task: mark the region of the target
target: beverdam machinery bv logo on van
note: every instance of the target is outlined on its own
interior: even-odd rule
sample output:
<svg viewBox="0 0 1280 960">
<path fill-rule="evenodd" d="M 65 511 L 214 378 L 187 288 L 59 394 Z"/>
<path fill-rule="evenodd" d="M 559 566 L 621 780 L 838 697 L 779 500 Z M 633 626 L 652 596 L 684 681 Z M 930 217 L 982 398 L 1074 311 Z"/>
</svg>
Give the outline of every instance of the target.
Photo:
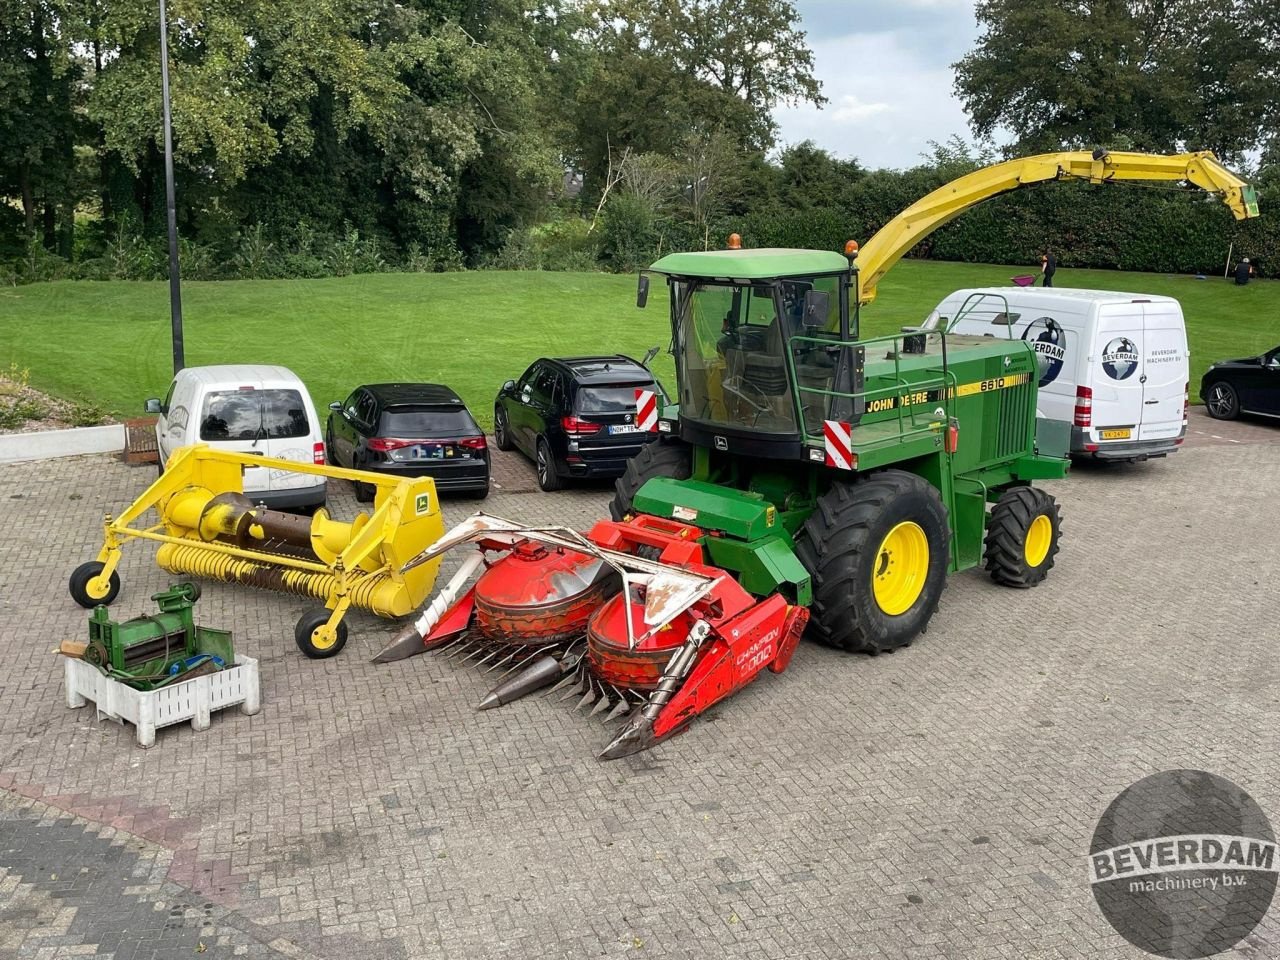
<svg viewBox="0 0 1280 960">
<path fill-rule="evenodd" d="M 1046 316 L 1037 319 L 1030 324 L 1022 335 L 1022 339 L 1031 343 L 1036 356 L 1039 372 L 1039 387 L 1043 388 L 1055 380 L 1063 368 L 1066 352 L 1066 334 L 1061 325 L 1051 317 Z"/>
</svg>

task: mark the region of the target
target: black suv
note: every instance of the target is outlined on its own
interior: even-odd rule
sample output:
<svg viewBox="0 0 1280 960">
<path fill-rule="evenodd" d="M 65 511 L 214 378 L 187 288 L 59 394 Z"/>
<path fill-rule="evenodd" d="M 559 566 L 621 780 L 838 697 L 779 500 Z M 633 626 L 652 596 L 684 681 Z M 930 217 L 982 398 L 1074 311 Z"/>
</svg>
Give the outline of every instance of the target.
<svg viewBox="0 0 1280 960">
<path fill-rule="evenodd" d="M 432 476 L 440 493 L 457 492 L 483 497 L 489 492 L 490 466 L 486 437 L 456 393 L 443 385 L 420 383 L 367 384 L 356 388 L 345 402 L 331 402 L 325 438 L 330 464 L 401 476 Z M 375 487 L 371 484 L 355 483 L 356 499 L 365 503 L 374 500 Z"/>
<path fill-rule="evenodd" d="M 495 400 L 495 442 L 500 450 L 519 449 L 535 461 L 539 486 L 544 492 L 559 489 L 567 477 L 617 477 L 623 474 L 626 462 L 659 434 L 640 431 L 636 424 L 636 389 L 645 389 L 661 394 L 652 374 L 643 364 L 624 355 L 554 359 L 545 357 L 534 362 L 517 381 L 506 381 Z"/>
</svg>

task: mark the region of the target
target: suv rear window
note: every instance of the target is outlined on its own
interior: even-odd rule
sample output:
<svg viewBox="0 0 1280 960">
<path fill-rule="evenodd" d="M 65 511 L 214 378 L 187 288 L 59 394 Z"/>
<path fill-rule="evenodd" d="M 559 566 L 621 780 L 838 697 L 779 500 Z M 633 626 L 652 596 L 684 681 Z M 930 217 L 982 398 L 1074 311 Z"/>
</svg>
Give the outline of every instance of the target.
<svg viewBox="0 0 1280 960">
<path fill-rule="evenodd" d="M 228 440 L 279 439 L 306 437 L 311 431 L 303 399 L 299 391 L 288 389 L 267 389 L 263 390 L 232 390 L 211 392 L 205 397 L 200 424 L 200 439 L 208 441 Z"/>
<path fill-rule="evenodd" d="M 400 406 L 386 409 L 381 416 L 377 432 L 379 436 L 405 438 L 424 438 L 469 435 L 480 435 L 481 431 L 465 408 L 459 407 L 414 407 Z"/>
<path fill-rule="evenodd" d="M 575 406 L 578 414 L 600 414 L 636 412 L 636 389 L 657 390 L 653 383 L 638 383 L 624 386 L 583 386 L 578 391 Z"/>
</svg>

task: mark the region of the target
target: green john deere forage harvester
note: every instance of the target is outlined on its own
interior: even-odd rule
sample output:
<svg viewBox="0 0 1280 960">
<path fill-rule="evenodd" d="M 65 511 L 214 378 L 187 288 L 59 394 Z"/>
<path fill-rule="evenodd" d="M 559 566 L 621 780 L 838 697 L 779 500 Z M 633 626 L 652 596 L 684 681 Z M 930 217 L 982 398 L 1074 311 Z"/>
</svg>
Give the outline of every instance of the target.
<svg viewBox="0 0 1280 960">
<path fill-rule="evenodd" d="M 637 425 L 661 435 L 627 466 L 611 506 L 612 517 L 584 533 L 475 514 L 410 563 L 424 562 L 463 542 L 480 546 L 418 619 L 377 657 L 385 661 L 448 645 L 462 658 L 509 669 L 479 706 L 493 708 L 553 683 L 593 712 L 627 722 L 601 755 L 608 759 L 641 750 L 685 727 L 693 717 L 768 670 L 784 670 L 804 630 L 826 644 L 874 654 L 905 646 L 926 626 L 936 607 L 948 573 L 985 562 L 996 582 L 1031 587 L 1045 577 L 1058 550 L 1059 514 L 1054 500 L 1030 482 L 1066 475 L 1066 436 L 1037 437 L 1037 355 L 1025 340 L 954 335 L 943 329 L 912 330 L 888 337 L 859 340 L 856 259 L 827 251 L 732 250 L 667 255 L 648 271 L 668 278 L 678 391 L 662 408 L 648 391 L 637 391 Z M 647 299 L 649 276 L 640 277 L 639 303 Z"/>
<path fill-rule="evenodd" d="M 685 520 L 709 531 L 705 543 L 712 563 L 738 573 L 743 584 L 756 595 L 779 589 L 810 608 L 810 635 L 835 647 L 875 654 L 907 645 L 926 626 L 939 601 L 947 573 L 985 563 L 998 584 L 1031 587 L 1046 577 L 1058 550 L 1059 515 L 1055 500 L 1030 482 L 1065 477 L 1067 438 L 1036 415 L 1038 356 L 1027 341 L 922 330 L 869 339 L 859 338 L 856 247 L 849 254 L 787 249 L 733 250 L 669 254 L 650 268 L 668 280 L 678 394 L 659 416 L 661 439 L 632 461 L 611 505 L 615 520 L 633 511 Z M 642 275 L 638 301 L 643 307 L 649 285 Z M 760 513 L 766 521 L 751 527 L 742 518 Z"/>
</svg>

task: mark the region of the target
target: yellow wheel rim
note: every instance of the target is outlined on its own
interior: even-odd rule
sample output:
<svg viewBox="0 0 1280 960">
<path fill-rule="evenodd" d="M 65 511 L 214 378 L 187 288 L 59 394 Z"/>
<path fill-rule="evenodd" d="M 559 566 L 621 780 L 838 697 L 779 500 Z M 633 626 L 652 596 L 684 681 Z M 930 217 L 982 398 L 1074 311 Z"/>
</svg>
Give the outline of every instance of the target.
<svg viewBox="0 0 1280 960">
<path fill-rule="evenodd" d="M 85 585 L 85 592 L 90 599 L 97 600 L 104 599 L 110 591 L 110 579 L 102 576 L 90 578 Z"/>
<path fill-rule="evenodd" d="M 337 631 L 326 623 L 314 629 L 311 635 L 311 643 L 313 647 L 318 650 L 327 650 L 334 646 L 337 640 Z"/>
<path fill-rule="evenodd" d="M 928 575 L 930 554 L 927 538 L 922 528 L 913 521 L 903 521 L 890 530 L 878 549 L 872 576 L 873 593 L 878 606 L 886 615 L 897 616 L 909 610 L 923 591 Z"/>
<path fill-rule="evenodd" d="M 1045 559 L 1048 553 L 1052 542 L 1053 530 L 1052 522 L 1047 515 L 1041 514 L 1034 519 L 1029 527 L 1024 543 L 1024 557 L 1028 566 L 1034 568 L 1039 566 Z"/>
</svg>

